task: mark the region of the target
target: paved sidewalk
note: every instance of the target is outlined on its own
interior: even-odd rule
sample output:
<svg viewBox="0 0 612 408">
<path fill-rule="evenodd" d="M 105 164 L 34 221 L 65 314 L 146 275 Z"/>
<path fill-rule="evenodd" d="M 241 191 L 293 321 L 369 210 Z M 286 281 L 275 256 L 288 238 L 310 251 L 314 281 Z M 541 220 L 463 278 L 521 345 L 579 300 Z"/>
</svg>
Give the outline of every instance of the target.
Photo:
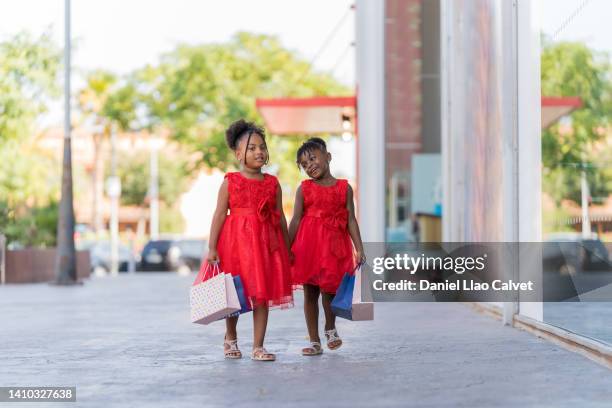
<svg viewBox="0 0 612 408">
<path fill-rule="evenodd" d="M 82 287 L 57 287 L 45 284 L 0 287 L 0 386 L 77 386 L 77 404 L 64 404 L 69 407 L 199 407 L 214 406 L 317 407 L 340 406 L 490 407 L 610 407 L 612 399 L 612 372 L 576 354 L 566 351 L 524 332 L 508 327 L 461 304 L 441 303 L 378 303 L 375 322 L 339 322 L 339 331 L 346 343 L 340 350 L 309 358 L 299 356 L 299 350 L 306 342 L 299 291 L 295 309 L 271 312 L 267 348 L 279 354 L 276 363 L 258 363 L 245 358 L 238 361 L 225 361 L 222 357 L 223 322 L 202 326 L 189 323 L 188 289 L 194 277 L 154 273 L 91 279 Z M 251 318 L 241 318 L 239 334 L 243 351 L 247 352 L 251 344 Z M 19 407 L 36 406 L 23 402 Z"/>
</svg>

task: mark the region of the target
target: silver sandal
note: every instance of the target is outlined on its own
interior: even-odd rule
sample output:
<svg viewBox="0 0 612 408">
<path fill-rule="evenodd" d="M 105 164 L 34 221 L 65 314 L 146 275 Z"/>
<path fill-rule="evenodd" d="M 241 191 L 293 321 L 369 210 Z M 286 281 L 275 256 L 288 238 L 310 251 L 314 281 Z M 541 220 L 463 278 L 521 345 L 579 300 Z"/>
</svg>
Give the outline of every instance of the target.
<svg viewBox="0 0 612 408">
<path fill-rule="evenodd" d="M 263 347 L 256 347 L 255 349 L 254 347 L 252 354 L 251 359 L 257 361 L 275 361 L 276 357 L 274 353 L 270 353 Z"/>
<path fill-rule="evenodd" d="M 224 355 L 226 359 L 238 359 L 242 358 L 242 354 L 238 347 L 237 343 L 237 339 L 231 340 L 224 339 Z M 228 348 L 225 347 L 228 346 Z"/>
<path fill-rule="evenodd" d="M 305 356 L 313 356 L 320 355 L 323 353 L 323 349 L 320 342 L 310 341 L 311 346 L 302 349 L 302 355 Z"/>
<path fill-rule="evenodd" d="M 325 335 L 327 339 L 327 347 L 331 350 L 335 350 L 341 347 L 342 345 L 342 340 L 339 336 L 336 328 L 334 328 L 330 330 L 325 330 Z M 333 343 L 336 342 L 337 344 L 333 346 L 330 344 Z"/>
</svg>

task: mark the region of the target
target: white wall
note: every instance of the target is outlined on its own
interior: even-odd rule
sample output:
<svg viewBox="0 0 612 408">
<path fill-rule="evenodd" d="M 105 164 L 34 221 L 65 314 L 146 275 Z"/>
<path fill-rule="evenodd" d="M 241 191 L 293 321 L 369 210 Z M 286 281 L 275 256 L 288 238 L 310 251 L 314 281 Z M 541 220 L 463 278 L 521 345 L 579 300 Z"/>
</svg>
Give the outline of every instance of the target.
<svg viewBox="0 0 612 408">
<path fill-rule="evenodd" d="M 384 108 L 385 83 L 384 76 L 384 25 L 385 13 L 384 0 L 356 0 L 356 46 L 357 64 L 359 163 L 359 225 L 364 242 L 382 242 L 385 238 L 385 164 L 384 149 L 385 131 Z"/>
<path fill-rule="evenodd" d="M 443 237 L 445 241 L 462 242 L 479 241 L 532 242 L 541 240 L 541 210 L 540 173 L 541 158 L 540 137 L 539 28 L 536 9 L 538 1 L 522 0 L 492 0 L 476 2 L 458 2 L 454 0 L 442 0 L 442 114 L 443 204 Z M 541 274 L 541 261 L 535 253 L 523 258 L 517 253 L 515 258 L 504 264 L 523 280 Z M 520 305 L 520 313 L 541 320 L 541 304 L 524 304 Z M 504 304 L 506 323 L 517 309 L 517 304 Z"/>
</svg>

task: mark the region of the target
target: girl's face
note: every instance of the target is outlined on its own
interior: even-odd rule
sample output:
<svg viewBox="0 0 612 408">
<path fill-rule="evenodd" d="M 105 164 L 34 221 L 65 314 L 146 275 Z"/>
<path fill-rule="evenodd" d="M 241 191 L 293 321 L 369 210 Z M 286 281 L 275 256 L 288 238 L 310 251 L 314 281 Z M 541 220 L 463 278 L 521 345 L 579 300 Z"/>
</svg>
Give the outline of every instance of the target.
<svg viewBox="0 0 612 408">
<path fill-rule="evenodd" d="M 250 139 L 248 134 L 243 136 L 240 140 L 237 148 L 235 152 L 237 159 L 246 167 L 253 169 L 259 169 L 265 165 L 268 159 L 268 155 L 267 146 L 262 136 L 257 133 L 252 133 Z"/>
<path fill-rule="evenodd" d="M 304 152 L 300 158 L 300 165 L 311 179 L 321 179 L 329 173 L 329 163 L 331 160 L 331 154 L 327 152 L 327 153 L 319 149 L 313 149 L 313 150 Z"/>
</svg>

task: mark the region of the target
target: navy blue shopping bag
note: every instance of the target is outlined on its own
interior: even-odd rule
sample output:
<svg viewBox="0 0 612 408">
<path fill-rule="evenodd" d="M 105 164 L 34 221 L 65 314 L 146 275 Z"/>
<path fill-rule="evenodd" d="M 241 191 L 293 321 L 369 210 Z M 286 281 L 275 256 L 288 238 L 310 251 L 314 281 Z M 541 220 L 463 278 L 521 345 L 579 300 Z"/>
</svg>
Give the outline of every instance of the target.
<svg viewBox="0 0 612 408">
<path fill-rule="evenodd" d="M 246 313 L 252 311 L 251 305 L 246 296 L 243 284 L 241 279 L 239 275 L 235 275 L 237 276 L 233 276 L 234 286 L 235 286 L 241 308 L 241 310 L 232 313 L 219 319 L 220 320 L 224 319 L 228 317 L 235 317 L 241 314 Z"/>
<path fill-rule="evenodd" d="M 344 276 L 333 300 L 331 304 L 332 310 L 335 315 L 352 321 L 352 303 L 355 280 L 354 270 L 352 273 L 347 272 Z"/>
</svg>

